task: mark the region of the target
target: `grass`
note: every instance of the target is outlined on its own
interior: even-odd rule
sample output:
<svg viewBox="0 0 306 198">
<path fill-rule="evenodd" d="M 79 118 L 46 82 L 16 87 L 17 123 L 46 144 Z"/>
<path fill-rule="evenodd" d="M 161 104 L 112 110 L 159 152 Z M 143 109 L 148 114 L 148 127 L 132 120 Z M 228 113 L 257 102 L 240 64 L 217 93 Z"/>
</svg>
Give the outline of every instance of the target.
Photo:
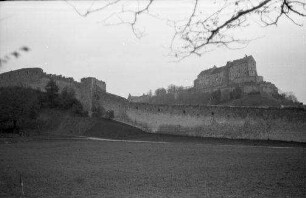
<svg viewBox="0 0 306 198">
<path fill-rule="evenodd" d="M 223 145 L 191 142 L 153 143 L 112 142 L 84 140 L 58 139 L 37 139 L 33 138 L 26 142 L 19 142 L 11 144 L 0 144 L 0 197 L 16 197 L 20 195 L 19 177 L 21 173 L 24 183 L 25 197 L 288 197 L 306 197 L 306 161 L 305 148 L 300 147 L 284 148 L 272 148 L 264 146 L 257 147 L 239 144 L 229 145 Z"/>
<path fill-rule="evenodd" d="M 110 120 L 100 120 L 83 135 L 105 138 L 154 141 L 151 143 L 119 142 L 97 141 L 74 138 L 69 131 L 65 136 L 57 134 L 45 134 L 27 137 L 5 136 L 0 137 L 0 197 L 20 197 L 20 175 L 24 183 L 25 197 L 180 197 L 305 197 L 306 193 L 305 143 L 298 143 L 267 141 L 255 141 L 206 138 L 184 137 L 161 134 L 149 134 L 130 126 Z M 161 141 L 169 143 L 156 143 Z"/>
</svg>

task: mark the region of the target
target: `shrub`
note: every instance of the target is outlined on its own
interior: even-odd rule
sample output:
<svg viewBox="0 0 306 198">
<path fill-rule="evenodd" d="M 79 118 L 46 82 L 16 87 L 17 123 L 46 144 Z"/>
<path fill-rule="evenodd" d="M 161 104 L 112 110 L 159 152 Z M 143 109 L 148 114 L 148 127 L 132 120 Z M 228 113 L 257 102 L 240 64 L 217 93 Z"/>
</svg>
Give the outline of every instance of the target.
<svg viewBox="0 0 306 198">
<path fill-rule="evenodd" d="M 66 87 L 62 90 L 62 91 L 59 97 L 59 105 L 61 109 L 66 109 L 64 110 L 71 109 L 75 103 L 77 103 L 77 101 L 75 97 L 75 91 L 73 89 Z"/>
<path fill-rule="evenodd" d="M 53 108 L 58 106 L 58 93 L 59 89 L 57 85 L 56 86 L 56 82 L 52 79 L 50 79 L 50 80 L 45 87 L 47 99 L 47 104 L 48 102 L 49 107 Z"/>
<path fill-rule="evenodd" d="M 219 90 L 212 92 L 210 99 L 210 104 L 211 104 L 215 105 L 220 103 L 221 101 L 221 91 L 219 88 Z"/>
<path fill-rule="evenodd" d="M 96 106 L 92 108 L 92 117 L 100 118 L 104 116 L 105 114 L 105 109 L 104 108 L 99 106 Z"/>
<path fill-rule="evenodd" d="M 108 110 L 106 113 L 105 117 L 108 119 L 113 119 L 114 117 L 114 111 L 112 110 Z"/>
<path fill-rule="evenodd" d="M 243 93 L 242 94 L 242 89 L 240 87 L 236 87 L 235 89 L 234 87 L 234 90 L 230 92 L 230 99 L 240 99 L 241 98 Z"/>
<path fill-rule="evenodd" d="M 83 110 L 83 107 L 79 101 L 75 100 L 71 107 L 71 111 L 75 114 L 82 116 L 87 116 L 88 114 L 87 112 Z"/>
<path fill-rule="evenodd" d="M 260 92 L 258 91 L 251 91 L 251 92 L 247 94 L 249 95 L 260 95 Z"/>
<path fill-rule="evenodd" d="M 7 88 L 0 88 L 0 122 L 4 122 L 11 123 L 11 127 L 15 131 L 19 131 L 19 129 L 27 127 L 25 123 L 30 123 L 35 120 L 38 115 L 39 109 L 40 111 L 40 106 L 38 98 L 39 94 L 38 91 L 29 88 L 13 87 Z"/>
</svg>

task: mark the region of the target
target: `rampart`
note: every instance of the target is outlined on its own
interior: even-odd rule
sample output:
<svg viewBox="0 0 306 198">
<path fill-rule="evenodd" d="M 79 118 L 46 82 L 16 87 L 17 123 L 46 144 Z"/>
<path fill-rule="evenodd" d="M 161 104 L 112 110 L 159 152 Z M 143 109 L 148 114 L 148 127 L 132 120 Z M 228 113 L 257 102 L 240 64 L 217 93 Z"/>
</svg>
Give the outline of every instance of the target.
<svg viewBox="0 0 306 198">
<path fill-rule="evenodd" d="M 306 142 L 306 111 L 302 109 L 260 108 L 248 107 L 205 106 L 183 105 L 158 105 L 139 103 L 127 103 L 120 106 L 119 111 L 115 111 L 115 119 L 122 122 L 135 126 L 151 133 L 163 133 L 177 135 L 224 138 L 237 139 L 251 139 L 274 140 Z"/>
<path fill-rule="evenodd" d="M 81 82 L 76 82 L 73 78 L 67 77 L 60 75 L 48 74 L 44 72 L 41 68 L 25 68 L 0 74 L 0 87 L 16 86 L 23 87 L 29 87 L 43 91 L 45 91 L 45 87 L 52 78 L 56 83 L 59 88 L 60 93 L 65 87 L 70 88 L 74 90 L 76 94 L 76 98 L 81 102 L 85 110 L 91 114 L 92 106 L 92 96 L 96 90 L 100 90 L 102 92 L 106 92 L 106 86 L 105 82 L 96 79 L 91 77 L 81 79 Z"/>
<path fill-rule="evenodd" d="M 75 90 L 77 98 L 82 104 L 87 111 L 91 112 L 93 106 L 101 106 L 106 110 L 113 110 L 115 115 L 115 119 L 139 128 L 151 133 L 164 133 L 177 135 L 181 135 L 205 137 L 217 137 L 237 139 L 245 139 L 280 140 L 289 141 L 306 142 L 306 111 L 303 109 L 290 108 L 292 109 L 272 108 L 238 107 L 218 106 L 177 105 L 158 105 L 128 102 L 126 99 L 106 92 L 105 83 L 94 78 L 85 78 L 78 82 L 74 81 L 73 79 L 55 75 L 49 75 L 45 73 L 39 68 L 29 68 L 0 74 L 0 87 L 11 86 L 25 86 L 43 90 L 45 86 L 51 78 L 55 80 L 61 90 L 65 87 L 69 87 Z"/>
</svg>

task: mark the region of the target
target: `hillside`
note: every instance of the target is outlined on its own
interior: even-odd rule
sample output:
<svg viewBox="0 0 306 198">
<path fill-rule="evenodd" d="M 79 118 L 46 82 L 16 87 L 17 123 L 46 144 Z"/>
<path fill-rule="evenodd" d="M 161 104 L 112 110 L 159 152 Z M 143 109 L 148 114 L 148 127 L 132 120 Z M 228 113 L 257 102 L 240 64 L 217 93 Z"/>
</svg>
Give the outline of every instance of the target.
<svg viewBox="0 0 306 198">
<path fill-rule="evenodd" d="M 283 99 L 284 100 L 278 100 L 272 97 L 257 95 L 247 95 L 243 97 L 242 98 L 233 100 L 223 103 L 221 103 L 221 105 L 230 106 L 244 106 L 263 107 L 272 107 L 291 106 L 297 106 L 297 104 L 291 101 Z"/>
<path fill-rule="evenodd" d="M 272 107 L 291 106 L 298 106 L 299 104 L 298 102 L 294 102 L 285 96 L 286 95 L 276 94 L 275 97 L 273 96 L 257 94 L 251 94 L 241 95 L 236 98 L 221 98 L 221 94 L 217 92 L 210 93 L 201 93 L 185 92 L 180 94 L 176 97 L 172 94 L 166 94 L 162 96 L 157 96 L 145 97 L 141 98 L 133 102 L 144 103 L 156 104 L 179 105 L 210 105 L 233 106 L 241 106 L 264 107 Z"/>
<path fill-rule="evenodd" d="M 229 101 L 230 102 L 223 103 L 223 105 L 230 106 L 256 106 L 261 107 L 259 106 L 270 107 L 280 107 L 282 103 L 279 101 L 271 97 L 267 97 L 259 95 L 249 95 L 242 97 L 242 98 Z"/>
</svg>

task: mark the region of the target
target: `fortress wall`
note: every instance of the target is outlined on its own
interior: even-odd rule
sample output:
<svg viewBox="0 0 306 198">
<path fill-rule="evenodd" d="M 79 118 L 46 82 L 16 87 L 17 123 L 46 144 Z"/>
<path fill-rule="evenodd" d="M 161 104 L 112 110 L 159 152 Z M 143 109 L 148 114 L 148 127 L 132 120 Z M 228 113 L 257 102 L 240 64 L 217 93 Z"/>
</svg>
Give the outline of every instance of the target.
<svg viewBox="0 0 306 198">
<path fill-rule="evenodd" d="M 67 78 L 60 75 L 57 75 L 47 74 L 40 68 L 24 68 L 26 69 L 22 69 L 9 72 L 1 74 L 0 77 L 0 85 L 1 87 L 10 86 L 21 86 L 30 87 L 42 90 L 44 90 L 45 85 L 49 82 L 49 79 L 54 79 L 57 83 L 61 91 L 65 86 L 73 86 L 73 84 L 78 83 L 73 80 L 73 78 Z"/>
<path fill-rule="evenodd" d="M 166 105 L 157 105 L 133 103 L 129 103 L 125 108 L 121 108 L 121 115 L 116 117 L 117 120 L 121 121 L 140 128 L 148 132 L 157 133 L 164 133 L 177 135 L 181 135 L 205 137 L 217 137 L 237 139 L 253 139 L 293 141 L 302 142 L 306 142 L 306 111 L 299 109 L 283 109 L 271 108 L 267 109 L 261 108 L 235 107 L 205 106 L 199 106 L 177 105 L 172 106 Z"/>
<path fill-rule="evenodd" d="M 98 106 L 102 106 L 106 111 L 111 110 L 115 111 L 114 112 L 114 116 L 117 118 L 122 118 L 123 115 L 125 115 L 126 110 L 128 106 L 128 100 L 122 97 L 108 93 L 105 92 L 100 89 L 101 90 L 97 90 L 93 97 L 93 104 Z"/>
<path fill-rule="evenodd" d="M 1 87 L 10 86 L 25 86 L 29 84 L 36 83 L 36 84 L 39 83 L 40 80 L 44 74 L 42 69 L 38 68 L 32 68 L 28 69 L 23 69 L 15 71 L 13 71 L 1 74 L 0 77 L 0 85 Z"/>
<path fill-rule="evenodd" d="M 232 80 L 231 79 L 231 83 L 236 83 L 240 84 L 238 83 L 252 82 L 256 83 L 257 81 L 257 80 L 256 76 L 242 76 L 237 78 L 236 78 Z"/>
<path fill-rule="evenodd" d="M 273 84 L 268 82 L 263 82 L 265 83 L 261 83 L 260 86 L 260 87 L 262 94 L 266 93 L 272 95 L 270 94 L 278 93 L 278 91 L 277 87 Z"/>
<path fill-rule="evenodd" d="M 0 75 L 0 87 L 16 86 L 23 87 L 29 87 L 35 89 L 42 90 L 40 91 L 45 91 L 45 87 L 51 78 L 54 80 L 59 88 L 60 93 L 66 86 L 74 90 L 76 94 L 76 98 L 80 101 L 83 106 L 85 110 L 90 111 L 92 99 L 90 93 L 90 86 L 86 83 L 80 83 L 75 81 L 71 78 L 64 77 L 60 75 L 47 74 L 40 68 L 27 68 L 4 73 Z"/>
<path fill-rule="evenodd" d="M 97 105 L 102 106 L 107 110 L 113 110 L 115 115 L 115 119 L 143 129 L 148 132 L 157 133 L 168 133 L 178 135 L 183 135 L 205 137 L 239 138 L 246 139 L 267 139 L 291 141 L 306 142 L 306 111 L 301 109 L 285 109 L 271 108 L 267 109 L 261 108 L 235 107 L 207 106 L 185 105 L 159 105 L 135 103 L 130 103 L 124 98 L 111 94 L 107 93 L 97 84 L 90 83 L 91 81 L 80 83 L 61 76 L 52 75 L 55 79 L 61 91 L 66 86 L 73 88 L 76 92 L 76 97 L 82 104 L 85 110 L 90 112 L 92 105 Z M 51 77 L 38 68 L 29 68 L 6 73 L 0 75 L 0 86 L 28 86 L 44 90 L 45 86 Z"/>
<path fill-rule="evenodd" d="M 259 92 L 260 91 L 260 87 L 257 85 L 246 85 L 242 87 L 243 89 L 243 93 L 248 94 L 254 92 Z"/>
</svg>

